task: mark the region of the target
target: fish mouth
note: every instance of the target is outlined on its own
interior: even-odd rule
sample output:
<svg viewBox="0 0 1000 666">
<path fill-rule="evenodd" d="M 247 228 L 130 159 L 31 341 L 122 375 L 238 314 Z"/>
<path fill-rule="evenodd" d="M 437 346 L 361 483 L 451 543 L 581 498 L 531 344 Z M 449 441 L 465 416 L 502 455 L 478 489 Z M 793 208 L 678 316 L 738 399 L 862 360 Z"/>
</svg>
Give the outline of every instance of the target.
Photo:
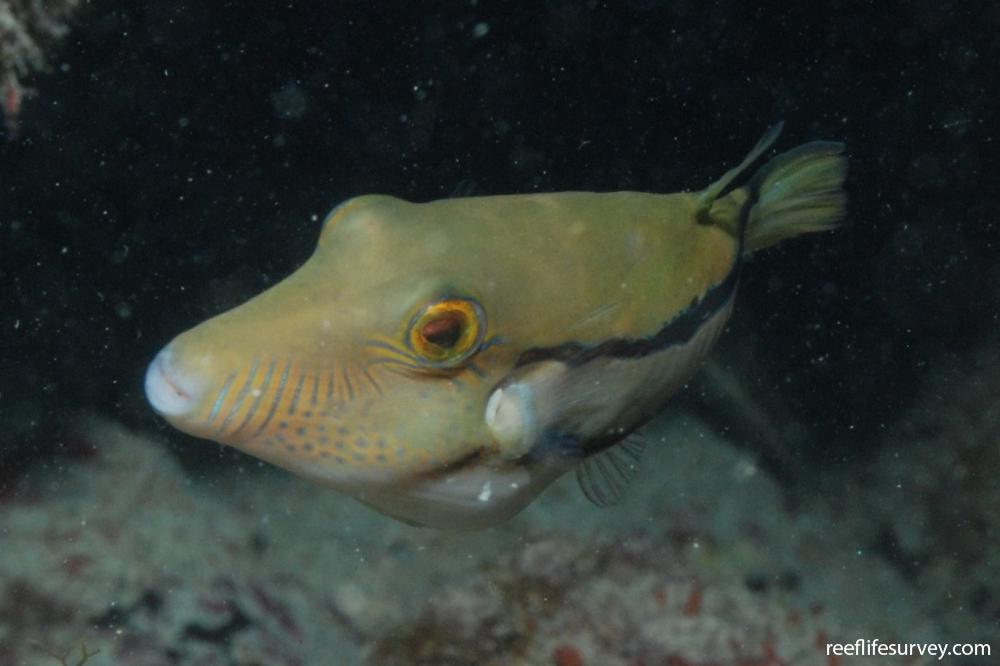
<svg viewBox="0 0 1000 666">
<path fill-rule="evenodd" d="M 165 417 L 182 417 L 190 414 L 197 409 L 204 392 L 204 382 L 184 371 L 178 365 L 173 351 L 169 346 L 161 350 L 149 365 L 145 376 L 144 385 L 145 393 L 148 401 L 155 411 Z"/>
</svg>

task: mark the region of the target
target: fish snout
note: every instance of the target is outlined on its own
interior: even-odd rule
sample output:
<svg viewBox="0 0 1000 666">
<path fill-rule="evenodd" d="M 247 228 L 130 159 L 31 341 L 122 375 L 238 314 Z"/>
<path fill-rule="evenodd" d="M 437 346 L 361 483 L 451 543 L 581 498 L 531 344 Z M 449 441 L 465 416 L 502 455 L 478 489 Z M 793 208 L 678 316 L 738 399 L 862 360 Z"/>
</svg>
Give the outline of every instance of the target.
<svg viewBox="0 0 1000 666">
<path fill-rule="evenodd" d="M 160 351 L 150 364 L 145 375 L 145 391 L 147 399 L 156 412 L 165 417 L 184 417 L 198 408 L 204 395 L 206 383 L 196 374 L 182 368 L 177 361 L 177 355 L 169 345 Z"/>
</svg>

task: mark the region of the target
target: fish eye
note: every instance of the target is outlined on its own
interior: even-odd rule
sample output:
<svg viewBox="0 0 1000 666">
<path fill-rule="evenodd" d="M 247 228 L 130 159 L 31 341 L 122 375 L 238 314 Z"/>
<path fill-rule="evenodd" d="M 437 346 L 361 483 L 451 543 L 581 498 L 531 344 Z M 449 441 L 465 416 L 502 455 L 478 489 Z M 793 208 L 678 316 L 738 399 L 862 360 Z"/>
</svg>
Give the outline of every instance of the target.
<svg viewBox="0 0 1000 666">
<path fill-rule="evenodd" d="M 480 305 L 469 299 L 452 298 L 433 302 L 423 307 L 414 317 L 409 327 L 407 342 L 411 350 L 430 366 L 438 368 L 453 368 L 463 363 L 479 350 L 485 333 L 485 316 Z"/>
</svg>

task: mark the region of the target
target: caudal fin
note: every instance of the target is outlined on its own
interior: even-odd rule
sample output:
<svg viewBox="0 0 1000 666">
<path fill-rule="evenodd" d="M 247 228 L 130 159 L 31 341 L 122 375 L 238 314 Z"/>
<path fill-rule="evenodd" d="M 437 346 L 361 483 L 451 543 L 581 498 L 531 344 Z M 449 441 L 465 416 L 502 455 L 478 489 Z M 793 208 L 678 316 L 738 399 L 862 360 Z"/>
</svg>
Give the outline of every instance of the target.
<svg viewBox="0 0 1000 666">
<path fill-rule="evenodd" d="M 798 147 L 777 156 L 760 168 L 751 181 L 749 189 L 756 198 L 749 212 L 744 240 L 746 253 L 753 252 L 799 234 L 836 228 L 844 219 L 846 207 L 846 193 L 842 190 L 847 171 L 847 159 L 844 153 L 844 144 L 838 142 L 816 141 Z"/>
</svg>

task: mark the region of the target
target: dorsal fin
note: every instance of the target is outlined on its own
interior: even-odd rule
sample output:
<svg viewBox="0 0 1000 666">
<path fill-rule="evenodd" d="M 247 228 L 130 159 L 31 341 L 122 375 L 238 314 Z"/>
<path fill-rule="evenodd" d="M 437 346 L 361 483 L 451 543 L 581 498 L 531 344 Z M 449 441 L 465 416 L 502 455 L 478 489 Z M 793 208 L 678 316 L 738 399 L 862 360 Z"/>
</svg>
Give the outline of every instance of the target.
<svg viewBox="0 0 1000 666">
<path fill-rule="evenodd" d="M 770 127 L 742 161 L 739 165 L 728 171 L 720 178 L 698 194 L 699 209 L 702 213 L 706 214 L 714 201 L 730 186 L 733 181 L 745 171 L 748 167 L 765 153 L 777 139 L 783 128 L 783 120 Z"/>
<path fill-rule="evenodd" d="M 638 471 L 645 446 L 645 439 L 633 433 L 621 442 L 587 458 L 577 467 L 576 474 L 578 484 L 589 501 L 601 508 L 613 505 L 620 501 L 630 483 Z"/>
</svg>

